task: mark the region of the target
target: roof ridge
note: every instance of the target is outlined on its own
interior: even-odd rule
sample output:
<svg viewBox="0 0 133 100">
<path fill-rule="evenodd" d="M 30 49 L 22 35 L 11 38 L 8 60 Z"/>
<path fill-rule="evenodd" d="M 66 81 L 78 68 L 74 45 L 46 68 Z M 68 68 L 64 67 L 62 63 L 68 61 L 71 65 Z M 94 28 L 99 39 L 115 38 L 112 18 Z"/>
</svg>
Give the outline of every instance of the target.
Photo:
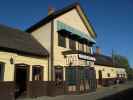
<svg viewBox="0 0 133 100">
<path fill-rule="evenodd" d="M 80 7 L 80 3 L 79 2 L 75 2 L 70 5 L 68 5 L 55 11 L 51 14 L 47 16 L 46 16 L 36 23 L 32 25 L 24 31 L 28 32 L 32 32 L 30 31 L 33 30 L 35 28 L 37 28 L 37 24 L 38 25 L 42 26 L 40 25 L 45 24 L 51 20 L 55 18 L 55 16 L 56 16 L 61 13 L 63 12 L 61 11 L 66 12 L 68 9 L 68 11 L 77 6 L 78 4 Z M 45 23 L 44 21 L 45 19 Z M 42 22 L 43 22 L 43 23 L 42 24 Z"/>
</svg>

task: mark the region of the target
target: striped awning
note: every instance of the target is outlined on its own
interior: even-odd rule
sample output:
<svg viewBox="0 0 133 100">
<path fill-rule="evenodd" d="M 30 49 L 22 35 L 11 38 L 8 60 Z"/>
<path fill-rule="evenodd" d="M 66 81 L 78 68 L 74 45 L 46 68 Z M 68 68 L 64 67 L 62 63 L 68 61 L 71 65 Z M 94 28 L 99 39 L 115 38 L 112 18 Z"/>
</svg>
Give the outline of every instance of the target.
<svg viewBox="0 0 133 100">
<path fill-rule="evenodd" d="M 80 31 L 70 26 L 63 23 L 64 22 L 57 21 L 57 29 L 58 31 L 63 30 L 67 31 L 71 34 L 69 35 L 76 35 L 80 37 L 81 38 L 88 40 L 90 42 L 96 43 L 96 42 L 93 38 L 89 37 L 86 33 Z"/>
</svg>

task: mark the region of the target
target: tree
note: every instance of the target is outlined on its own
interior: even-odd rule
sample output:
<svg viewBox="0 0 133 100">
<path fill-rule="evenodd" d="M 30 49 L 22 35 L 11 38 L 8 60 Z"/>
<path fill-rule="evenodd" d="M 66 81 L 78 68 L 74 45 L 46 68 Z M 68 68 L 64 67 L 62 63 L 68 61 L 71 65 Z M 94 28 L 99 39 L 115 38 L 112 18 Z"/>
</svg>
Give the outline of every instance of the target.
<svg viewBox="0 0 133 100">
<path fill-rule="evenodd" d="M 112 51 L 112 56 L 113 62 L 115 66 L 115 67 L 119 67 L 127 69 L 126 70 L 128 79 L 133 79 L 133 69 L 131 68 L 128 60 L 127 57 L 123 56 L 119 54 L 117 54 L 113 52 Z"/>
</svg>

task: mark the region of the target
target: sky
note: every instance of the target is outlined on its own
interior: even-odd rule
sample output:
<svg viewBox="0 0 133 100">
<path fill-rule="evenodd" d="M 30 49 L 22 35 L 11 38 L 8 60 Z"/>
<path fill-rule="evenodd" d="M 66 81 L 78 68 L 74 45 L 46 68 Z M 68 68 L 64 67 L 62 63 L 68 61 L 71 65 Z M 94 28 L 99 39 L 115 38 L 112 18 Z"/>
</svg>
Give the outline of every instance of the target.
<svg viewBox="0 0 133 100">
<path fill-rule="evenodd" d="M 48 6 L 52 6 L 53 7 L 57 10 L 77 1 L 80 2 L 81 5 L 89 19 L 93 26 L 98 36 L 96 40 L 97 41 L 96 46 L 100 46 L 102 53 L 107 55 L 111 55 L 112 51 L 112 50 L 117 53 L 127 57 L 129 60 L 131 66 L 133 67 L 133 0 L 1 0 L 0 7 L 0 24 L 3 24 L 11 27 L 18 28 L 22 30 L 26 29 L 40 20 L 46 16 L 47 16 Z"/>
</svg>

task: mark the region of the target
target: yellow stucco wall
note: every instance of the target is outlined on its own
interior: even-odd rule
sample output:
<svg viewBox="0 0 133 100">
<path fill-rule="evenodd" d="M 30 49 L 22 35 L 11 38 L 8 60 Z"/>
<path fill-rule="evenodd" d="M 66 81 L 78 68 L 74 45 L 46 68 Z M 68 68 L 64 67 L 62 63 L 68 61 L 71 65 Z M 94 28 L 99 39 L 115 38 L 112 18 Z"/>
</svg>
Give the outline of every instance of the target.
<svg viewBox="0 0 133 100">
<path fill-rule="evenodd" d="M 84 33 L 86 33 L 90 38 L 90 34 L 87 29 L 84 23 L 83 24 L 83 20 L 80 18 L 79 14 L 76 9 L 74 9 L 56 18 L 55 20 L 58 20 L 66 24 L 67 25 L 68 25 Z"/>
<path fill-rule="evenodd" d="M 54 20 L 54 40 L 53 38 L 54 42 L 53 41 L 54 45 L 54 65 L 56 65 L 69 66 L 66 64 L 66 60 L 62 54 L 63 51 L 71 50 L 69 48 L 69 41 L 67 37 L 66 39 L 66 48 L 60 47 L 58 45 L 58 38 L 57 25 L 57 21 L 60 21 L 66 24 L 67 25 L 68 25 L 76 29 L 81 31 L 82 32 L 86 34 L 90 37 L 90 34 L 87 29 L 80 17 L 76 10 L 77 9 L 74 9 L 58 17 Z M 76 48 L 78 51 L 78 42 L 76 42 Z M 81 62 L 82 63 L 83 63 L 82 59 Z M 84 47 L 85 49 L 85 44 Z M 92 49 L 91 47 L 90 49 Z"/>
<path fill-rule="evenodd" d="M 53 20 L 54 22 L 53 27 L 54 27 L 53 31 L 54 29 L 53 36 L 54 36 L 53 41 L 54 39 L 53 44 L 54 44 L 53 47 L 53 54 L 54 52 L 53 59 L 54 62 L 53 63 L 54 65 L 69 66 L 66 64 L 66 60 L 62 54 L 62 51 L 70 50 L 69 47 L 69 42 L 67 38 L 66 40 L 67 46 L 66 48 L 60 47 L 58 45 L 58 41 L 57 24 L 56 22 L 57 20 L 62 22 L 82 32 L 86 34 L 90 37 L 90 34 L 87 29 L 79 15 L 76 9 L 72 9 L 72 10 L 58 17 Z M 50 59 L 51 55 L 51 35 L 52 31 L 51 33 L 52 28 L 51 26 L 51 22 L 48 22 L 50 23 L 44 25 L 37 29 L 32 32 L 32 36 L 34 36 L 42 45 L 43 46 L 48 50 L 49 54 L 49 78 L 51 78 L 51 57 Z M 78 50 L 78 42 L 76 42 L 76 47 Z M 85 62 L 81 60 L 81 63 Z"/>
<path fill-rule="evenodd" d="M 30 75 L 29 79 L 31 82 L 32 78 L 32 65 L 39 65 L 44 66 L 43 75 L 44 81 L 47 81 L 48 77 L 48 62 L 46 58 L 40 58 L 25 56 L 19 55 L 14 53 L 4 52 L 0 51 L 0 61 L 5 63 L 4 79 L 4 81 L 13 81 L 14 79 L 14 72 L 15 64 L 23 63 L 26 64 L 30 65 Z M 10 60 L 12 57 L 14 61 L 14 64 L 12 64 L 11 65 Z"/>
<path fill-rule="evenodd" d="M 46 48 L 48 51 L 49 52 L 51 52 L 51 22 L 48 23 L 37 29 L 32 32 L 31 34 L 36 40 L 40 42 L 42 46 Z"/>
<path fill-rule="evenodd" d="M 49 65 L 48 63 L 49 67 L 49 80 L 51 80 L 51 22 L 48 23 L 35 30 L 31 33 L 34 38 L 45 48 L 47 49 L 45 50 L 47 50 L 49 54 L 49 59 L 48 57 L 49 61 Z"/>
<path fill-rule="evenodd" d="M 105 78 L 116 78 L 117 76 L 117 74 L 126 74 L 126 72 L 124 68 L 116 68 L 107 66 L 95 65 L 94 66 L 94 67 L 96 71 L 96 79 L 99 79 L 99 76 L 98 71 L 101 70 L 102 72 L 102 77 Z M 108 75 L 106 74 L 110 73 L 110 77 L 108 77 Z"/>
</svg>

